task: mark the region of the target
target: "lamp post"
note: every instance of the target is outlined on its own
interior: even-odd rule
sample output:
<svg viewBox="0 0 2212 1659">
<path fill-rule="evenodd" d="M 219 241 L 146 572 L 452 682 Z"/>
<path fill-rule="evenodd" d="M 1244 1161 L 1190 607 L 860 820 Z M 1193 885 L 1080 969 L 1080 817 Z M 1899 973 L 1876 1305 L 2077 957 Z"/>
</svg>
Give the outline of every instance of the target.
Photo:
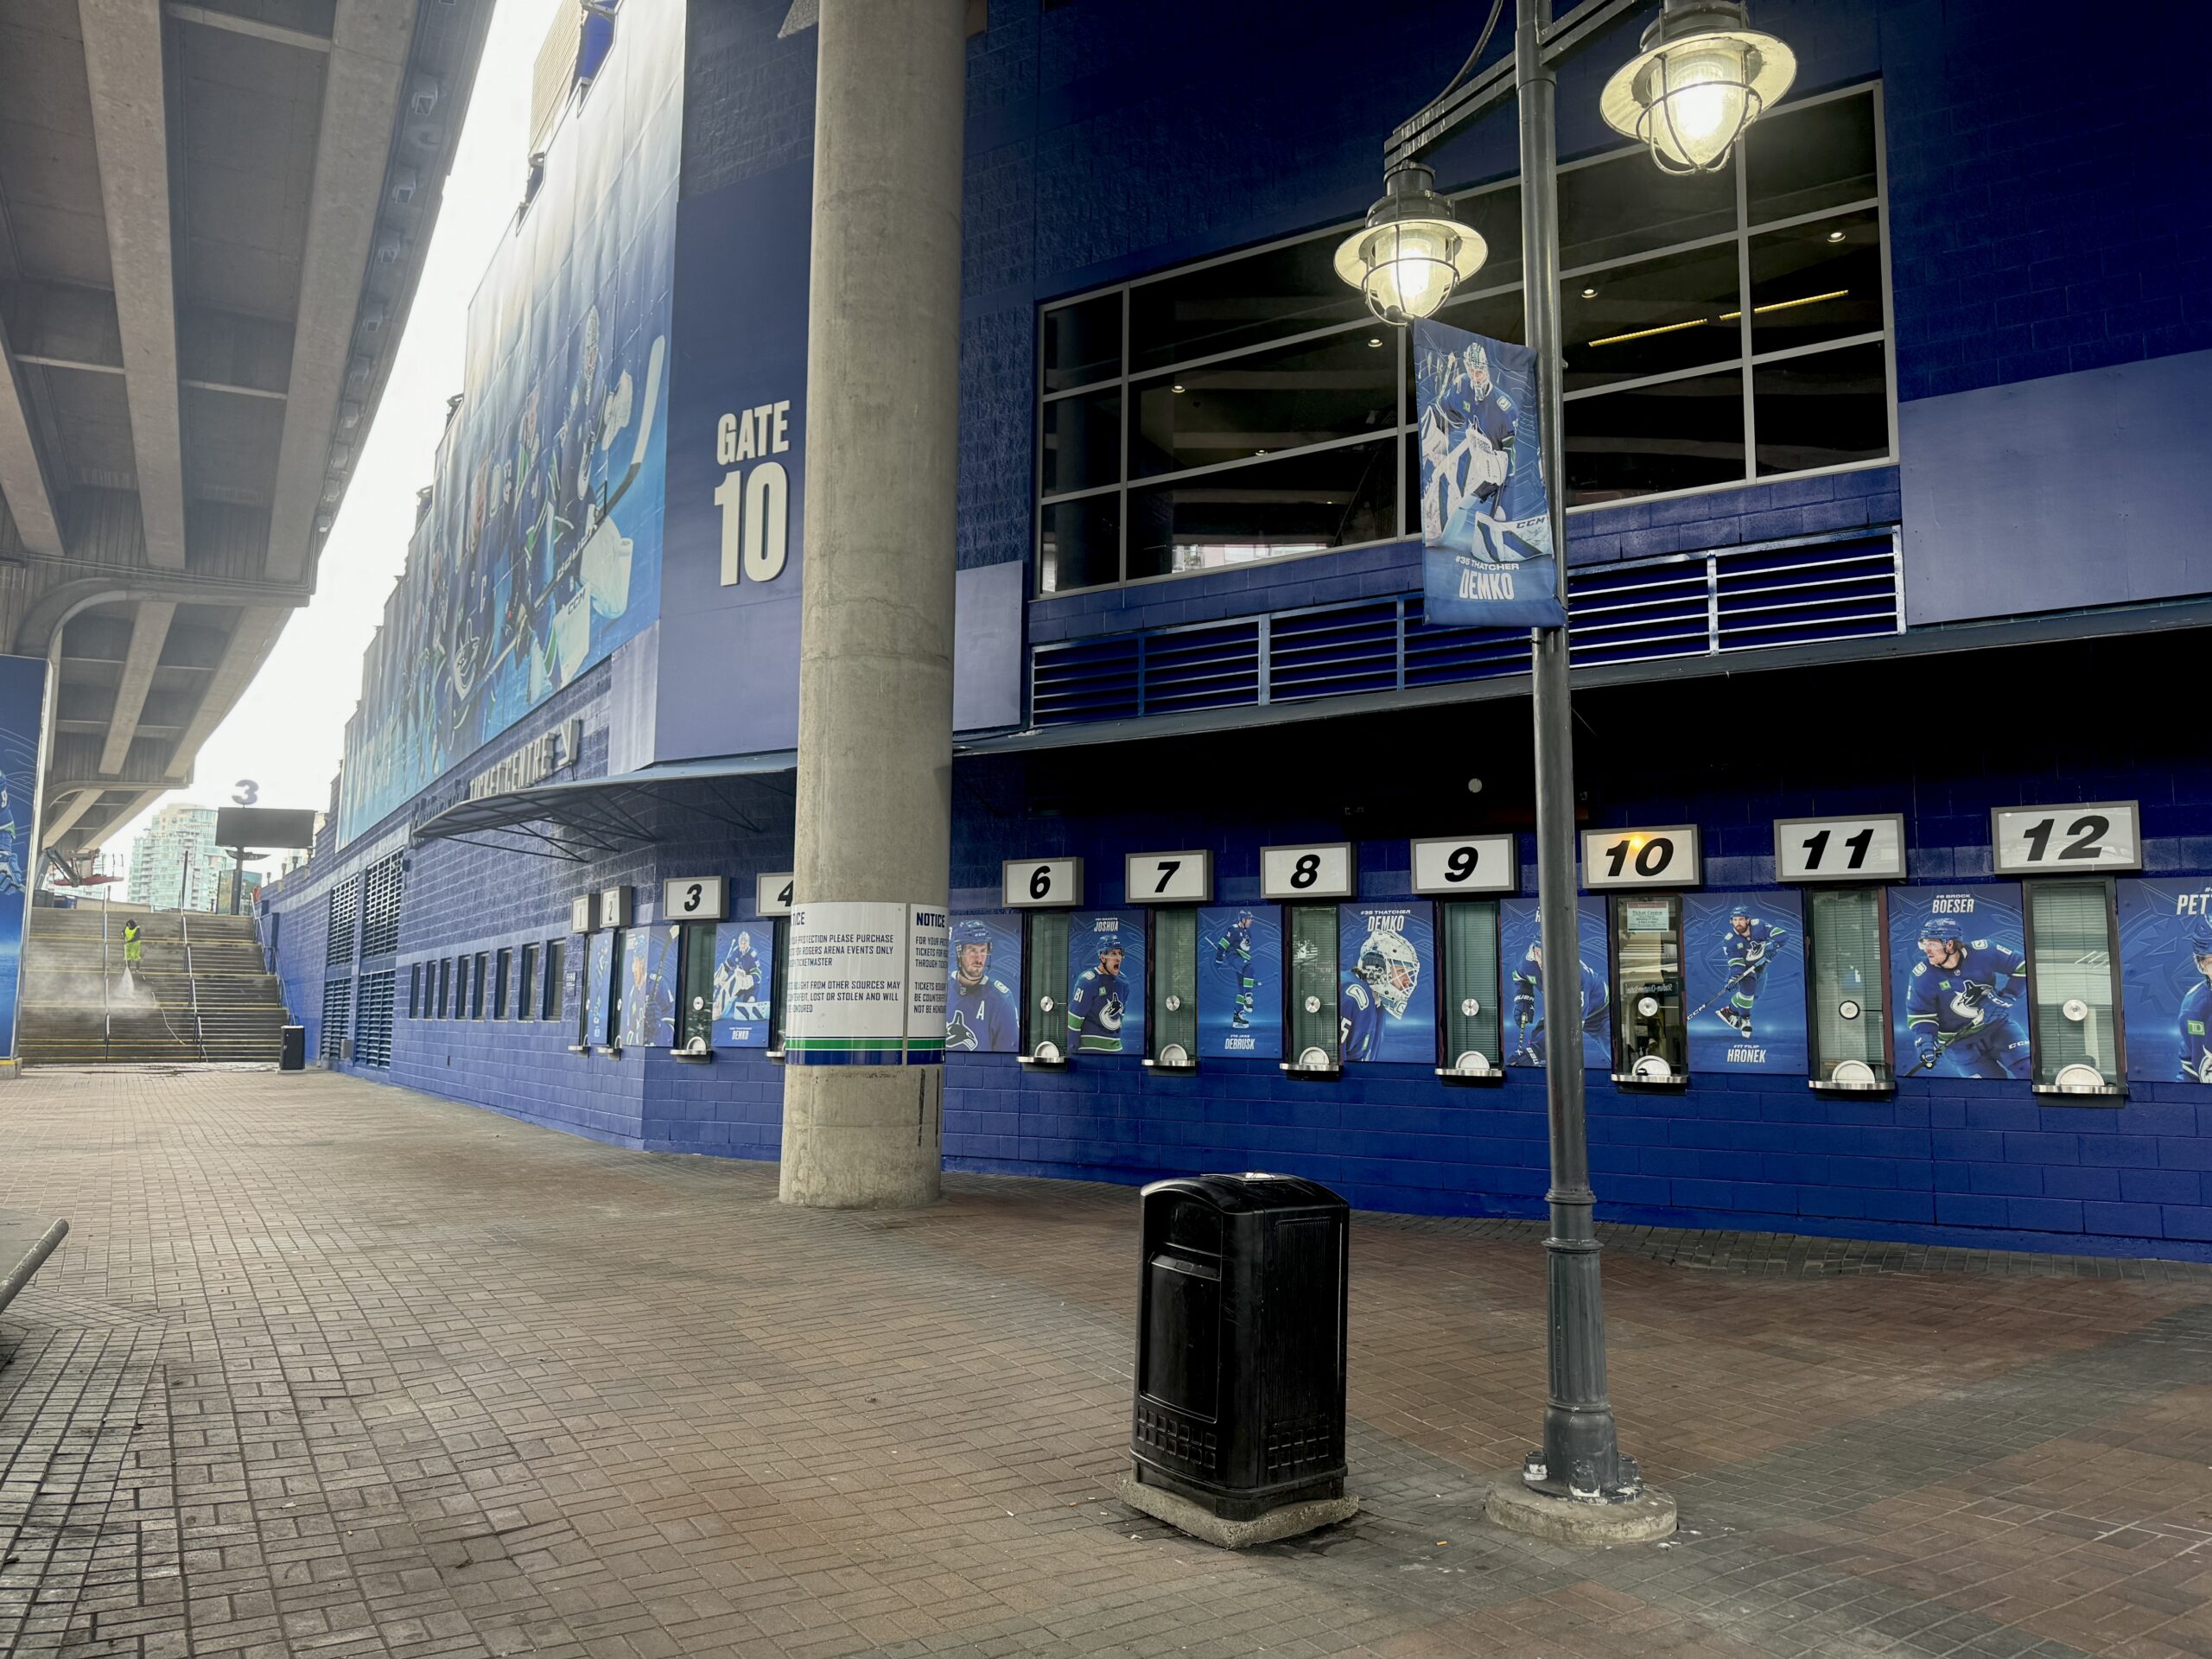
<svg viewBox="0 0 2212 1659">
<path fill-rule="evenodd" d="M 1387 193 L 1337 254 L 1338 269 L 1384 321 L 1402 326 L 1433 314 L 1483 261 L 1483 242 L 1432 189 L 1433 174 L 1421 159 L 1509 95 L 1518 100 L 1526 341 L 1535 355 L 1542 467 L 1561 612 L 1567 604 L 1556 175 L 1555 67 L 1633 9 L 1638 0 L 1587 0 L 1554 21 L 1550 0 L 1516 0 L 1514 52 L 1479 76 L 1461 78 L 1393 133 L 1385 148 Z M 1643 1487 L 1634 1459 L 1621 1452 L 1608 1393 L 1599 1262 L 1589 1181 L 1585 1088 L 1577 1035 L 1572 1048 L 1554 1041 L 1546 1068 L 1551 1173 L 1547 1245 L 1548 1386 L 1541 1449 L 1528 1456 L 1519 1491 L 1501 1482 L 1489 1504 L 1493 1519 L 1562 1541 L 1625 1541 L 1668 1535 L 1675 1526 L 1673 1500 Z M 1685 173 L 1724 168 L 1741 132 L 1788 89 L 1795 59 L 1780 40 L 1752 30 L 1738 0 L 1665 0 L 1637 56 L 1608 81 L 1599 109 L 1608 124 L 1646 144 L 1663 172 Z M 1540 940 L 1554 998 L 1572 991 L 1580 959 L 1567 628 L 1534 629 L 1532 678 Z M 1478 60 L 1504 4 L 1497 0 L 1466 68 Z"/>
</svg>

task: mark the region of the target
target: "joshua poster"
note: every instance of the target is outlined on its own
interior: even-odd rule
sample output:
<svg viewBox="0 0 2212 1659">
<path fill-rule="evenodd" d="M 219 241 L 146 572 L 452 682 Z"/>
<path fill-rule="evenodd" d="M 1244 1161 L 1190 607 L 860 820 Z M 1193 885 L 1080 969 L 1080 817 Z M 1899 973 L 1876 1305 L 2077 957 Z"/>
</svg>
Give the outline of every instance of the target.
<svg viewBox="0 0 2212 1659">
<path fill-rule="evenodd" d="M 1071 980 L 1067 1007 L 1070 1053 L 1143 1053 L 1146 974 L 1141 910 L 1079 913 L 1070 917 L 1069 966 Z"/>
<path fill-rule="evenodd" d="M 1564 626 L 1541 451 L 1535 355 L 1531 350 L 1424 320 L 1414 326 L 1426 617 L 1429 622 L 1456 626 Z"/>
</svg>

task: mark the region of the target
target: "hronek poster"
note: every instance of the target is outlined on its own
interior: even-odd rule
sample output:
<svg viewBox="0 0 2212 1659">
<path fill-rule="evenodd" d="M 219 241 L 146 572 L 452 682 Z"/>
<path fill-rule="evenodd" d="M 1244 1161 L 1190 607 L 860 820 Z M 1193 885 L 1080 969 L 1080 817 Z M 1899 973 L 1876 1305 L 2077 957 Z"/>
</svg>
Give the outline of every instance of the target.
<svg viewBox="0 0 2212 1659">
<path fill-rule="evenodd" d="M 1068 956 L 1071 982 L 1068 1004 L 1068 1053 L 1143 1053 L 1145 1050 L 1145 944 L 1141 908 L 1077 912 L 1070 916 Z"/>
<path fill-rule="evenodd" d="M 2126 1024 L 2127 1076 L 2139 1081 L 2212 1084 L 2212 880 L 2199 877 L 2158 880 L 2122 880 L 2117 882 L 2122 992 Z"/>
<path fill-rule="evenodd" d="M 1202 906 L 1198 912 L 1198 1048 L 1201 1057 L 1278 1059 L 1282 1046 L 1281 925 L 1280 906 L 1269 904 Z"/>
<path fill-rule="evenodd" d="M 1436 1055 L 1433 973 L 1435 959 L 1433 906 L 1424 899 L 1342 904 L 1338 906 L 1339 1052 L 1341 1061 L 1434 1065 Z"/>
<path fill-rule="evenodd" d="M 1808 1059 L 1802 944 L 1803 931 L 1800 897 L 1792 891 L 1691 893 L 1682 900 L 1687 990 L 1691 1013 L 1688 1020 L 1690 1065 L 1694 1071 L 1803 1074 Z"/>
<path fill-rule="evenodd" d="M 712 1045 L 716 1047 L 764 1047 L 769 1040 L 773 969 L 773 922 L 759 920 L 719 923 L 715 929 Z"/>
<path fill-rule="evenodd" d="M 1426 615 L 1429 622 L 1461 626 L 1566 626 L 1565 610 L 1559 599 L 1546 482 L 1543 479 L 1535 355 L 1530 350 L 1425 319 L 1413 325 Z"/>
<path fill-rule="evenodd" d="M 1893 975 L 1897 1065 L 1900 1077 L 1932 1074 L 1951 1077 L 2028 1080 L 2032 1075 L 2027 969 L 2019 886 L 2012 882 L 1944 887 L 1900 887 L 1891 889 L 1891 944 Z"/>
<path fill-rule="evenodd" d="M 1501 949 L 1503 990 L 1510 1001 L 1505 1038 L 1509 1066 L 1542 1066 L 1553 1051 L 1554 1024 L 1547 992 L 1548 973 L 1542 953 L 1536 899 L 1510 899 L 1501 901 Z M 1577 902 L 1579 957 L 1570 981 L 1576 994 L 1564 1017 L 1568 1026 L 1580 1027 L 1584 1065 L 1610 1071 L 1611 1058 L 1609 944 L 1605 900 L 1585 896 Z"/>
<path fill-rule="evenodd" d="M 945 1046 L 947 1053 L 1017 1053 L 1020 1048 L 1021 959 L 1020 918 L 1009 912 L 957 917 L 951 925 L 945 1023 Z"/>
</svg>

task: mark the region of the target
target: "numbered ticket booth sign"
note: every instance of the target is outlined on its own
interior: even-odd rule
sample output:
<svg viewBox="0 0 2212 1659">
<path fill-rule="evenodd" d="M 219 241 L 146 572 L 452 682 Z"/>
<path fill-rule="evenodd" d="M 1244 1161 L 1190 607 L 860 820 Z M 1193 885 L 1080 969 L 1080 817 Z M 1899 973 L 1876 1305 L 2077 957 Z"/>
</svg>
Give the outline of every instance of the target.
<svg viewBox="0 0 2212 1659">
<path fill-rule="evenodd" d="M 2113 874 L 2139 871 L 2142 863 L 2138 804 L 2131 801 L 1998 809 L 1992 814 L 1993 864 L 1998 874 L 2027 878 L 2023 888 L 2035 1093 L 2050 1103 L 2116 1105 L 2125 1092 L 2126 1065 L 2119 982 L 2117 891 Z"/>
<path fill-rule="evenodd" d="M 1777 819 L 1774 827 L 1777 876 L 1783 883 L 1804 884 L 1805 966 L 1810 1009 L 1808 1033 L 1810 1087 L 1817 1090 L 1872 1092 L 1888 1090 L 1895 1082 L 1894 1046 L 1887 1006 L 1887 885 L 1907 879 L 1906 841 L 1904 815 L 1893 814 Z"/>
<path fill-rule="evenodd" d="M 1024 919 L 1023 982 L 1020 1065 L 1050 1068 L 1065 1066 L 1068 1058 L 1070 908 L 1082 904 L 1084 894 L 1084 861 L 1077 856 L 1007 861 L 1002 864 L 1002 903 L 1006 908 L 1031 912 Z"/>
<path fill-rule="evenodd" d="M 1143 1065 L 1171 1073 L 1195 1071 L 1198 1049 L 1198 907 L 1211 903 L 1213 896 L 1211 855 L 1204 849 L 1125 855 L 1125 894 L 1129 905 L 1150 906 L 1150 950 L 1147 959 L 1148 1050 Z"/>
<path fill-rule="evenodd" d="M 1453 1083 L 1501 1084 L 1504 1076 L 1499 952 L 1500 914 L 1496 895 L 1513 893 L 1518 887 L 1516 839 L 1510 834 L 1416 839 L 1411 844 L 1412 885 L 1415 893 L 1437 898 L 1437 934 L 1442 977 L 1438 1075 Z"/>
<path fill-rule="evenodd" d="M 754 913 L 764 918 L 789 916 L 793 906 L 794 874 L 791 872 L 762 873 L 757 876 Z"/>
<path fill-rule="evenodd" d="M 1688 1081 L 1688 1018 L 1681 890 L 1701 885 L 1701 851 L 1698 830 L 1694 824 L 1584 830 L 1582 836 L 1584 886 L 1594 891 L 1611 891 L 1610 916 L 1615 1081 L 1630 1084 L 1679 1087 Z"/>
<path fill-rule="evenodd" d="M 1351 842 L 1270 847 L 1262 849 L 1262 896 L 1285 903 L 1282 933 L 1286 960 L 1279 971 L 1285 995 L 1283 1071 L 1297 1077 L 1324 1078 L 1338 1076 L 1341 1066 L 1339 1014 L 1338 912 L 1335 900 L 1356 897 L 1356 872 Z"/>
<path fill-rule="evenodd" d="M 723 920 L 728 917 L 727 880 L 721 876 L 670 878 L 663 882 L 661 921 L 673 923 Z"/>
</svg>

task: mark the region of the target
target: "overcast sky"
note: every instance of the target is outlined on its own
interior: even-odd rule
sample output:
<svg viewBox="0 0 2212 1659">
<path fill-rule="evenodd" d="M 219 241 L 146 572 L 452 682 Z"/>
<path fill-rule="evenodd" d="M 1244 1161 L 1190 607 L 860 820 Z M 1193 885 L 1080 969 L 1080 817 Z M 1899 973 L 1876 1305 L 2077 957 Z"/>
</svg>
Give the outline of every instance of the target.
<svg viewBox="0 0 2212 1659">
<path fill-rule="evenodd" d="M 448 398 L 461 390 L 467 304 L 511 219 L 524 186 L 531 70 L 561 0 L 498 0 L 461 141 L 416 299 L 368 440 L 321 556 L 316 593 L 308 607 L 295 613 L 258 677 L 200 751 L 193 786 L 164 796 L 132 823 L 106 837 L 105 853 L 123 855 L 151 813 L 170 804 L 220 804 L 232 797 L 237 779 L 257 780 L 261 805 L 323 808 L 342 755 L 344 726 L 358 701 L 364 655 L 404 563 L 418 489 L 430 483 Z"/>
</svg>

